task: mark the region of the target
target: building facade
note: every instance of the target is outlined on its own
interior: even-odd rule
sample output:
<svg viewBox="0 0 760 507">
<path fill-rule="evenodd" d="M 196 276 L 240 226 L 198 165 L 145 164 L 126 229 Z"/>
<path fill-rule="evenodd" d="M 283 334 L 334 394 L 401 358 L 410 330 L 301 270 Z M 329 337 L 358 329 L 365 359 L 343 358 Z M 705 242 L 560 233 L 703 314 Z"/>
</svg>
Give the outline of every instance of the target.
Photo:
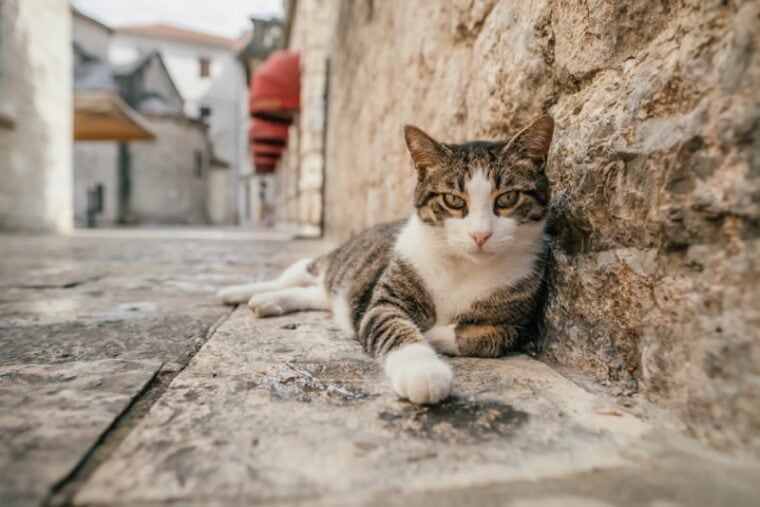
<svg viewBox="0 0 760 507">
<path fill-rule="evenodd" d="M 0 228 L 65 232 L 72 228 L 72 56 L 69 42 L 71 38 L 71 18 L 68 3 L 49 0 L 3 0 L 0 4 L 0 180 Z"/>
<path fill-rule="evenodd" d="M 225 192 L 225 183 L 209 177 L 212 158 L 207 125 L 198 119 L 188 117 L 185 112 L 185 103 L 160 53 L 155 49 L 146 51 L 128 63 L 115 65 L 107 60 L 113 30 L 75 10 L 74 15 L 75 92 L 78 104 L 82 95 L 94 101 L 116 100 L 125 112 L 139 119 L 140 126 L 150 133 L 150 138 L 140 141 L 120 139 L 118 135 L 90 141 L 76 141 L 74 149 L 74 197 L 75 218 L 78 226 L 148 223 L 173 224 L 207 224 L 210 216 L 224 215 L 208 207 L 220 205 L 211 197 Z"/>
<path fill-rule="evenodd" d="M 239 41 L 164 25 L 143 25 L 116 28 L 109 50 L 109 59 L 116 65 L 128 65 L 150 51 L 159 51 L 171 76 L 184 100 L 184 112 L 187 117 L 204 121 L 208 126 L 215 157 L 230 166 L 226 174 L 225 211 L 222 223 L 246 222 L 247 217 L 243 210 L 251 204 L 246 203 L 245 178 L 250 172 L 251 165 L 247 142 L 247 91 L 244 68 L 237 57 L 240 46 Z"/>
</svg>

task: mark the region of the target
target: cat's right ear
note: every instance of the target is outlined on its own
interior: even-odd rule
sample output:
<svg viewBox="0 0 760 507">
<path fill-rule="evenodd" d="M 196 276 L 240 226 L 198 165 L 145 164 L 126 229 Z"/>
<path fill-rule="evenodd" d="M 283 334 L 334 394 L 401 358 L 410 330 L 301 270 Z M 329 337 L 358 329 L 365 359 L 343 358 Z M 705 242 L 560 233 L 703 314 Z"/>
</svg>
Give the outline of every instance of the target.
<svg viewBox="0 0 760 507">
<path fill-rule="evenodd" d="M 436 141 L 422 130 L 412 125 L 404 125 L 404 134 L 407 146 L 416 168 L 422 172 L 431 167 L 442 164 L 449 152 L 448 148 Z"/>
</svg>

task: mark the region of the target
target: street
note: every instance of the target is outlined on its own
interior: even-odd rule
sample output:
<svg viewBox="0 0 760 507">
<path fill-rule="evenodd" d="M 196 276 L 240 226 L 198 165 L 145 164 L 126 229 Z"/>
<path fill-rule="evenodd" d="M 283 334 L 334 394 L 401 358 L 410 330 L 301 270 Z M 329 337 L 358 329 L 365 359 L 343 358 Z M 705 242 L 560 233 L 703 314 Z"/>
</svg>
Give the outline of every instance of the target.
<svg viewBox="0 0 760 507">
<path fill-rule="evenodd" d="M 521 354 L 495 360 L 452 359 L 456 376 L 454 397 L 438 407 L 419 407 L 396 399 L 379 367 L 333 325 L 327 313 L 312 312 L 256 321 L 245 306 L 235 309 L 218 304 L 212 294 L 225 285 L 265 279 L 298 258 L 322 253 L 330 246 L 320 241 L 293 241 L 280 234 L 201 229 L 128 229 L 77 232 L 73 237 L 9 235 L 1 236 L 0 365 L 0 501 L 3 506 L 48 505 L 253 505 L 458 505 L 462 504 L 534 506 L 645 505 L 754 505 L 759 470 L 753 463 L 723 460 L 681 434 L 676 420 L 637 398 L 614 399 L 574 375 L 572 380 L 547 365 Z"/>
</svg>

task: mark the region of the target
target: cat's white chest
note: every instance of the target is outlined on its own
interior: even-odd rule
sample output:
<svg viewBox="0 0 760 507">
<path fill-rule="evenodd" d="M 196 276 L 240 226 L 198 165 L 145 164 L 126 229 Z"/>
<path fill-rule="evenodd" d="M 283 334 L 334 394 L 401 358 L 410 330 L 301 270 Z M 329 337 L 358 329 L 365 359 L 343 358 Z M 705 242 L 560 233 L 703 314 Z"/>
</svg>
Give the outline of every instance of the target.
<svg viewBox="0 0 760 507">
<path fill-rule="evenodd" d="M 456 323 L 456 318 L 470 310 L 475 303 L 486 299 L 494 292 L 503 287 L 512 285 L 530 273 L 530 265 L 526 271 L 521 266 L 511 269 L 506 265 L 499 263 L 495 265 L 462 265 L 426 262 L 428 263 L 416 263 L 415 267 L 422 278 L 435 306 L 436 314 L 436 321 L 435 326 L 444 326 Z"/>
<path fill-rule="evenodd" d="M 434 302 L 436 311 L 436 326 L 448 325 L 455 323 L 455 318 L 470 309 L 475 302 L 487 298 L 499 286 L 492 283 L 492 280 L 485 279 L 476 273 L 471 273 L 472 276 L 459 276 L 460 274 L 444 268 L 427 270 L 421 274 L 427 288 Z"/>
<path fill-rule="evenodd" d="M 467 260 L 456 260 L 436 255 L 429 246 L 429 242 L 420 234 L 419 224 L 413 221 L 401 233 L 396 244 L 396 253 L 412 266 L 421 278 L 434 303 L 437 317 L 435 326 L 444 326 L 456 323 L 456 318 L 465 313 L 476 303 L 486 299 L 498 289 L 513 286 L 532 273 L 536 257 L 535 253 L 529 252 L 506 254 L 490 262 L 475 263 Z"/>
</svg>

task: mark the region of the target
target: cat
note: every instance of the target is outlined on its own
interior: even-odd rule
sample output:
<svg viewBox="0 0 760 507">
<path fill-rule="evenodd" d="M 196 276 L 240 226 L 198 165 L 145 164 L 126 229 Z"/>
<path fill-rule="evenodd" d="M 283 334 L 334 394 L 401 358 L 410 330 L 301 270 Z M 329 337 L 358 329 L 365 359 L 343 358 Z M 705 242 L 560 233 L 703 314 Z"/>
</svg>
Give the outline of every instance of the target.
<svg viewBox="0 0 760 507">
<path fill-rule="evenodd" d="M 322 257 L 297 262 L 273 281 L 228 287 L 216 295 L 226 304 L 247 303 L 259 319 L 301 310 L 331 310 L 339 327 L 358 338 L 367 352 L 381 360 L 392 387 L 398 396 L 417 404 L 435 404 L 450 396 L 453 377 L 451 366 L 438 354 L 457 356 L 498 357 L 528 341 L 538 319 L 549 249 L 545 228 L 549 198 L 549 183 L 544 170 L 554 130 L 554 120 L 549 116 L 541 116 L 506 142 L 475 141 L 462 144 L 441 144 L 417 127 L 406 125 L 403 134 L 418 176 L 413 202 L 416 210 L 410 218 L 372 227 Z"/>
</svg>

